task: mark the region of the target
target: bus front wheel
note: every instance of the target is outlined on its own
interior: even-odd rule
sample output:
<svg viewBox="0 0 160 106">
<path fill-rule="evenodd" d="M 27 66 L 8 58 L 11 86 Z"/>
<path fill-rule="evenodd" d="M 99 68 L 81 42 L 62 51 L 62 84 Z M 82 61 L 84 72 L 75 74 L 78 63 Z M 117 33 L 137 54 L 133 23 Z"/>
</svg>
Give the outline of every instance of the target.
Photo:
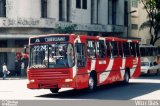
<svg viewBox="0 0 160 106">
<path fill-rule="evenodd" d="M 49 90 L 53 93 L 58 93 L 59 89 L 60 88 L 52 88 Z"/>
</svg>

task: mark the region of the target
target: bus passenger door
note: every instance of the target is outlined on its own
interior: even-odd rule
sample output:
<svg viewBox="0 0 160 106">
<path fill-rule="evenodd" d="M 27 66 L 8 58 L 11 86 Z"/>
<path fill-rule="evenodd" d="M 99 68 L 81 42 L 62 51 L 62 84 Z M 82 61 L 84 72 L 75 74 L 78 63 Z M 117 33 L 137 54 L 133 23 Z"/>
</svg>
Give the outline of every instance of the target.
<svg viewBox="0 0 160 106">
<path fill-rule="evenodd" d="M 107 55 L 106 57 L 106 51 L 105 47 L 106 49 L 105 44 L 103 40 L 100 40 L 96 42 L 96 47 L 97 61 L 98 61 L 96 65 L 96 69 L 97 73 L 106 71 L 106 67 L 108 66 L 106 66 L 108 61 L 106 59 Z"/>
<path fill-rule="evenodd" d="M 88 85 L 88 77 L 86 63 L 87 59 L 86 61 L 85 45 L 84 43 L 76 43 L 75 46 L 75 51 L 76 59 L 75 57 L 76 61 L 77 72 L 76 81 L 76 85 L 77 89 L 79 89 L 86 88 Z"/>
<path fill-rule="evenodd" d="M 132 66 L 130 74 L 131 78 L 137 78 L 135 77 L 139 76 L 140 72 L 139 69 L 140 71 L 140 63 L 139 52 L 138 54 L 139 51 L 137 49 L 137 44 L 133 42 L 131 42 L 130 45 L 131 55 L 133 64 L 132 62 L 132 65 L 134 66 Z M 138 48 L 139 48 L 139 47 L 138 46 Z"/>
<path fill-rule="evenodd" d="M 114 82 L 121 79 L 121 70 L 120 69 L 122 65 L 122 57 L 120 56 L 120 52 L 119 52 L 121 48 L 120 47 L 120 43 L 117 41 L 112 41 L 111 43 L 112 49 L 111 47 L 112 51 L 112 58 L 114 59 L 113 68 L 112 66 L 112 71 L 113 75 L 111 79 L 112 79 L 112 82 Z"/>
</svg>

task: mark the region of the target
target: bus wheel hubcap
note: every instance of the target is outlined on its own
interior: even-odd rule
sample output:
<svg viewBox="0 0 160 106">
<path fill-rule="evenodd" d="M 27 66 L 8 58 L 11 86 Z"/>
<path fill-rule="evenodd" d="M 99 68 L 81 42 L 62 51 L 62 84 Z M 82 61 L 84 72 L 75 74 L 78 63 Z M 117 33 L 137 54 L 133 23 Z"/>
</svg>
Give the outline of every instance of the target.
<svg viewBox="0 0 160 106">
<path fill-rule="evenodd" d="M 128 72 L 127 74 L 126 72 L 125 79 L 127 83 L 129 80 Z"/>
<path fill-rule="evenodd" d="M 93 89 L 94 87 L 94 81 L 92 77 L 90 77 L 89 81 L 89 85 L 90 89 Z"/>
</svg>

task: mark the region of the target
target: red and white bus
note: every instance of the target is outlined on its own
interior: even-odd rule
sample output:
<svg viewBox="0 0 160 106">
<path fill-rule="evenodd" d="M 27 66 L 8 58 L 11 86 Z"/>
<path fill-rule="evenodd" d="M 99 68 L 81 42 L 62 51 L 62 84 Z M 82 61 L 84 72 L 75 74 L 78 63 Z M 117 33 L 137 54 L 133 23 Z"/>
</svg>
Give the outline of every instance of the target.
<svg viewBox="0 0 160 106">
<path fill-rule="evenodd" d="M 30 38 L 29 41 L 30 54 L 29 65 L 28 72 L 27 70 L 29 82 L 27 85 L 28 88 L 33 89 L 50 89 L 52 93 L 56 93 L 61 88 L 69 88 L 80 89 L 87 88 L 91 90 L 95 89 L 97 85 L 98 86 L 111 83 L 117 81 L 123 81 L 128 84 L 130 78 L 137 78 L 140 74 L 140 60 L 139 41 L 135 40 L 130 40 L 122 39 L 115 37 L 111 37 L 89 36 L 84 35 L 66 34 L 52 34 L 48 35 L 42 35 Z"/>
</svg>

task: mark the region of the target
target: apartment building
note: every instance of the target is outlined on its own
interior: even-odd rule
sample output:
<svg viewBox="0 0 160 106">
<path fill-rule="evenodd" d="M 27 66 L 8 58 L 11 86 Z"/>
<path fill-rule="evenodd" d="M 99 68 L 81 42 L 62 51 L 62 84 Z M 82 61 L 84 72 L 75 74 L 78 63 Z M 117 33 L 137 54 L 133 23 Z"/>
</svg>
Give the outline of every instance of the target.
<svg viewBox="0 0 160 106">
<path fill-rule="evenodd" d="M 139 5 L 138 0 L 131 0 L 130 4 L 131 2 L 131 11 L 135 11 L 135 12 L 131 14 L 131 36 L 134 37 L 139 37 L 139 32 L 138 34 L 139 28 Z"/>
<path fill-rule="evenodd" d="M 140 27 L 144 22 L 148 20 L 147 17 L 148 15 L 145 9 L 144 10 L 144 6 L 141 1 L 142 0 L 131 0 L 131 11 L 135 11 L 135 12 L 131 14 L 131 37 L 140 38 L 141 38 L 141 44 L 145 44 L 149 45 L 150 43 L 150 38 L 151 40 L 150 36 L 149 29 L 150 28 L 140 29 Z M 160 42 L 160 41 L 157 41 L 155 45 L 159 46 Z"/>
<path fill-rule="evenodd" d="M 99 34 L 103 36 L 116 36 L 125 37 L 127 36 L 128 18 L 128 14 L 129 4 L 130 0 L 0 0 L 0 66 L 5 62 L 10 70 L 15 70 L 16 53 L 23 52 L 23 46 L 28 44 L 28 38 L 31 36 L 42 34 L 54 33 L 54 29 L 58 26 L 62 26 L 63 27 L 74 24 L 77 24 L 76 33 L 83 33 L 93 35 Z"/>
</svg>

